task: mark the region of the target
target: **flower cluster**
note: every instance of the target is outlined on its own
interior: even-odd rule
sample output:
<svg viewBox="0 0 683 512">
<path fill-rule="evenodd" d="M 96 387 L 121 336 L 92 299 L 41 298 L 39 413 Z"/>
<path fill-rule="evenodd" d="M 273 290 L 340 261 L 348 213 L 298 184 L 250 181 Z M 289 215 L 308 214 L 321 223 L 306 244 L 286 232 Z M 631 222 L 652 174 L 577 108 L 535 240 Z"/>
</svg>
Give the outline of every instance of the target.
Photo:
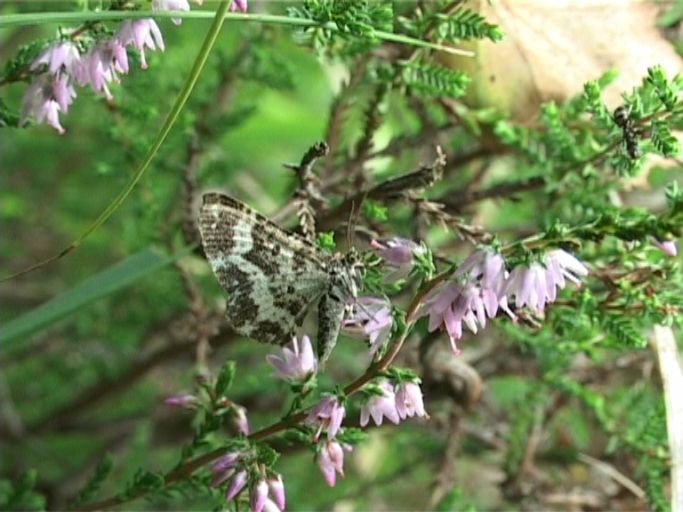
<svg viewBox="0 0 683 512">
<path fill-rule="evenodd" d="M 343 326 L 344 330 L 348 335 L 363 339 L 368 337 L 370 344 L 370 354 L 373 355 L 382 347 L 389 338 L 392 328 L 393 321 L 391 305 L 389 301 L 383 298 L 369 297 L 360 297 L 355 301 L 354 308 L 354 314 L 351 318 L 344 321 Z"/>
<path fill-rule="evenodd" d="M 285 509 L 285 490 L 281 475 L 273 473 L 266 477 L 268 473 L 264 467 L 257 465 L 255 471 L 248 472 L 248 458 L 244 452 L 236 451 L 230 451 L 215 461 L 211 469 L 213 475 L 211 485 L 215 487 L 228 482 L 225 492 L 225 500 L 230 501 L 236 499 L 249 483 L 249 491 L 250 511 L 255 512 L 278 512 Z"/>
<path fill-rule="evenodd" d="M 127 47 L 134 48 L 139 54 L 141 68 L 146 69 L 148 66 L 145 54 L 146 49 L 164 51 L 165 47 L 161 32 L 155 21 L 151 19 L 124 20 L 112 36 L 98 41 L 86 52 L 81 54 L 78 44 L 73 40 L 57 41 L 47 46 L 28 68 L 38 75 L 27 89 L 23 97 L 22 104 L 21 124 L 25 125 L 31 117 L 38 123 L 47 123 L 61 134 L 65 132 L 59 120 L 59 114 L 66 114 L 77 95 L 74 86 L 90 86 L 94 92 L 104 94 L 108 100 L 113 99 L 109 85 L 120 81 L 119 74 L 128 74 L 129 68 Z M 190 11 L 188 0 L 152 0 L 152 10 L 159 11 L 177 10 L 182 11 Z M 231 10 L 247 11 L 247 0 L 233 0 L 230 6 Z M 175 24 L 179 24 L 181 20 L 174 19 Z M 201 4 L 203 0 L 195 0 L 197 4 Z"/>
<path fill-rule="evenodd" d="M 514 301 L 516 308 L 528 307 L 541 315 L 546 305 L 556 299 L 558 289 L 564 288 L 569 281 L 580 285 L 579 278 L 587 275 L 588 270 L 578 259 L 561 249 L 552 250 L 545 254 L 542 262 L 517 266 L 508 274 L 502 256 L 486 248 L 472 254 L 457 268 L 449 280 L 440 283 L 425 296 L 413 317 L 429 316 L 429 332 L 443 326 L 447 332 L 454 352 L 459 353 L 456 342 L 462 335 L 463 324 L 473 333 L 486 326 L 487 318 L 494 318 L 500 308 L 514 320 L 515 316 L 508 306 L 508 301 Z"/>
<path fill-rule="evenodd" d="M 381 425 L 384 417 L 395 424 L 408 417 L 419 416 L 423 417 L 427 416 L 424 406 L 422 392 L 417 382 L 405 381 L 396 386 L 384 379 L 371 389 L 367 400 L 361 408 L 360 426 L 366 426 L 371 416 L 376 425 Z"/>
</svg>

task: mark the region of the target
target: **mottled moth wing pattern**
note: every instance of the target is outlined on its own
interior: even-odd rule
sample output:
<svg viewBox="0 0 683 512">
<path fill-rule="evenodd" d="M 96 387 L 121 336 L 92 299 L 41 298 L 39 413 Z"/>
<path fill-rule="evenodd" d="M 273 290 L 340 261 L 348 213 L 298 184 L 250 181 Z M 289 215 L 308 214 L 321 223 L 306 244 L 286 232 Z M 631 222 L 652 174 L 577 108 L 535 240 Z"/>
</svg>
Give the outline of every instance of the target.
<svg viewBox="0 0 683 512">
<path fill-rule="evenodd" d="M 357 268 L 349 263 L 353 258 L 330 255 L 298 234 L 287 231 L 242 203 L 224 194 L 210 193 L 204 195 L 199 217 L 199 226 L 205 254 L 219 282 L 228 293 L 226 313 L 228 323 L 236 332 L 263 342 L 282 345 L 288 343 L 302 324 L 312 304 L 319 303 L 318 355 L 323 362 L 329 355 L 339 333 L 346 303 L 357 294 L 358 280 Z"/>
</svg>

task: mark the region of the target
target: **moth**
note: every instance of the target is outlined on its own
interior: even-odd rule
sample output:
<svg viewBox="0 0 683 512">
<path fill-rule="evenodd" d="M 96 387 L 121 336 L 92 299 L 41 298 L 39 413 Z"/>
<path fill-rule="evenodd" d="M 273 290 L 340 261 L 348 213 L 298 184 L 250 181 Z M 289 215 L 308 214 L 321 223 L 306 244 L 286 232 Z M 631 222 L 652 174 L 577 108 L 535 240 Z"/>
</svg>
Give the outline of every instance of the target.
<svg viewBox="0 0 683 512">
<path fill-rule="evenodd" d="M 318 316 L 317 351 L 319 360 L 323 362 L 328 358 L 337 340 L 348 303 L 357 297 L 362 281 L 362 265 L 358 253 L 353 249 L 345 255 L 328 253 L 301 235 L 284 229 L 236 199 L 220 193 L 206 193 L 199 214 L 199 226 L 204 252 L 217 279 L 228 294 L 226 313 L 227 320 L 233 331 L 258 341 L 282 345 L 289 343 L 313 306 L 317 304 Z"/>
</svg>

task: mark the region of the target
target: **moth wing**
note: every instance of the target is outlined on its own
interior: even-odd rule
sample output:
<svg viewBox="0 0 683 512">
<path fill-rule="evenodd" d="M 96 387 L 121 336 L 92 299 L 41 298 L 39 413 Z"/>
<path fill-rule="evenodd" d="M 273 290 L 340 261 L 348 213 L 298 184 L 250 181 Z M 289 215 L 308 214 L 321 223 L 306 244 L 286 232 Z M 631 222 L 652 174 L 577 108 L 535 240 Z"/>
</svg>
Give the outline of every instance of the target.
<svg viewBox="0 0 683 512">
<path fill-rule="evenodd" d="M 298 327 L 302 324 L 310 305 L 318 300 L 326 288 L 329 278 L 327 271 L 328 256 L 316 246 L 297 234 L 288 232 L 242 203 L 222 194 L 205 194 L 200 212 L 199 225 L 205 254 L 219 282 L 228 293 L 226 317 L 229 323 L 236 332 L 267 343 L 284 344 L 288 343 Z"/>
</svg>

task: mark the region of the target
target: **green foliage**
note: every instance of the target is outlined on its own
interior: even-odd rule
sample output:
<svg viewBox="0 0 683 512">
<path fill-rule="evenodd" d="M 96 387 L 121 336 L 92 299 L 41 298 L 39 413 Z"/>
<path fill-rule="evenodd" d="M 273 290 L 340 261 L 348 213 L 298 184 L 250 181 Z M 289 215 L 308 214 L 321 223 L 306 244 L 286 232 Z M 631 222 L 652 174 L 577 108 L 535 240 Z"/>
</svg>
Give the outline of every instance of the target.
<svg viewBox="0 0 683 512">
<path fill-rule="evenodd" d="M 441 512 L 456 510 L 466 512 L 475 512 L 479 509 L 469 500 L 468 500 L 463 490 L 458 487 L 454 487 L 442 498 L 435 508 L 436 511 Z"/>
<path fill-rule="evenodd" d="M 679 155 L 680 149 L 679 144 L 677 140 L 670 131 L 665 122 L 661 121 L 653 121 L 651 125 L 651 140 L 654 147 L 658 152 L 667 157 Z"/>
<path fill-rule="evenodd" d="M 14 55 L 10 59 L 5 62 L 3 70 L 0 76 L 0 82 L 14 82 L 27 79 L 29 75 L 29 67 L 37 57 L 44 46 L 48 43 L 48 39 L 37 39 L 19 47 Z"/>
<path fill-rule="evenodd" d="M 3 330 L 3 350 L 8 348 L 8 341 L 17 339 L 45 328 L 101 298 L 130 286 L 139 279 L 148 275 L 173 262 L 179 256 L 167 256 L 153 249 L 149 249 L 129 257 L 104 271 L 88 278 L 63 294 L 43 304 L 22 316 L 6 324 Z"/>
<path fill-rule="evenodd" d="M 665 72 L 661 66 L 654 66 L 648 69 L 647 79 L 647 83 L 652 86 L 657 97 L 667 110 L 672 111 L 676 106 L 679 100 L 677 95 L 680 91 L 679 81 L 669 82 Z"/>
<path fill-rule="evenodd" d="M 34 470 L 29 470 L 19 477 L 16 482 L 5 480 L 0 480 L 0 509 L 7 511 L 36 511 L 45 510 L 46 500 L 35 488 L 37 481 L 38 473 Z"/>
<path fill-rule="evenodd" d="M 83 486 L 71 503 L 71 507 L 76 507 L 88 501 L 91 501 L 102 486 L 104 482 L 110 474 L 113 468 L 113 458 L 108 452 L 97 465 L 94 473 Z"/>
<path fill-rule="evenodd" d="M 460 71 L 455 71 L 432 63 L 417 61 L 413 61 L 401 66 L 400 71 L 402 81 L 411 92 L 421 95 L 442 96 L 458 97 L 463 95 L 470 80 L 469 76 L 465 73 Z"/>
<path fill-rule="evenodd" d="M 391 30 L 393 10 L 389 2 L 375 2 L 367 0 L 305 0 L 302 6 L 288 7 L 288 13 L 291 17 L 309 19 L 316 21 L 319 27 L 303 29 L 303 34 L 318 52 L 349 57 L 369 50 L 379 42 L 374 31 L 379 30 Z"/>
<path fill-rule="evenodd" d="M 119 500 L 124 501 L 141 494 L 151 493 L 162 489 L 164 485 L 164 478 L 161 474 L 143 469 L 138 469 L 132 480 L 127 486 L 126 490 L 117 496 Z"/>
<path fill-rule="evenodd" d="M 226 395 L 233 382 L 236 371 L 236 366 L 234 361 L 227 361 L 221 369 L 218 375 L 214 389 L 215 397 L 222 397 Z"/>
<path fill-rule="evenodd" d="M 442 3 L 434 2 L 424 6 L 430 10 L 425 13 L 419 13 L 416 19 L 402 18 L 401 21 L 408 31 L 416 35 L 427 33 L 433 34 L 438 40 L 456 43 L 462 40 L 479 39 L 488 39 L 494 42 L 502 40 L 504 35 L 501 29 L 496 25 L 487 22 L 485 18 L 475 11 L 459 5 L 453 12 L 447 13 L 441 12 Z"/>
<path fill-rule="evenodd" d="M 320 247 L 325 250 L 330 252 L 334 251 L 336 247 L 336 243 L 334 239 L 334 231 L 324 232 L 318 233 L 317 242 Z"/>
<path fill-rule="evenodd" d="M 380 203 L 376 201 L 370 200 L 366 200 L 363 204 L 363 210 L 365 215 L 368 220 L 375 221 L 379 221 L 379 222 L 388 220 L 388 208 Z"/>
</svg>

